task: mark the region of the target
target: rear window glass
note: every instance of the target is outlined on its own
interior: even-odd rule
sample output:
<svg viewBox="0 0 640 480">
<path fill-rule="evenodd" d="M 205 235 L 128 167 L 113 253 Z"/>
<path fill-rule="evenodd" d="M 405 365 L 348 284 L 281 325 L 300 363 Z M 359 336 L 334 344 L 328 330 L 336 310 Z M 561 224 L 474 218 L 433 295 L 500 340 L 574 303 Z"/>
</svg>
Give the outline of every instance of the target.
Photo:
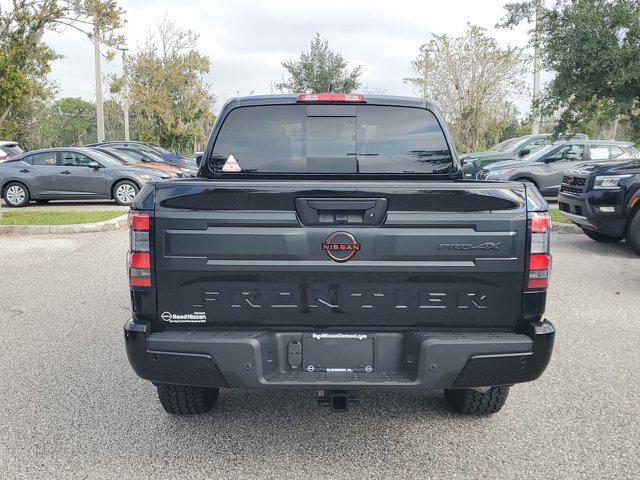
<svg viewBox="0 0 640 480">
<path fill-rule="evenodd" d="M 29 156 L 23 159 L 23 161 L 31 165 L 38 166 L 56 166 L 56 152 L 44 152 L 42 153 L 37 153 Z"/>
<path fill-rule="evenodd" d="M 225 119 L 215 144 L 209 163 L 210 170 L 215 173 L 224 173 L 230 157 L 236 161 L 243 173 L 286 173 L 295 174 L 314 173 L 337 174 L 443 174 L 452 171 L 452 158 L 442 130 L 434 115 L 429 111 L 417 108 L 365 105 L 352 106 L 346 110 L 335 106 L 335 116 L 330 106 L 319 110 L 302 105 L 244 107 L 235 109 Z"/>
</svg>

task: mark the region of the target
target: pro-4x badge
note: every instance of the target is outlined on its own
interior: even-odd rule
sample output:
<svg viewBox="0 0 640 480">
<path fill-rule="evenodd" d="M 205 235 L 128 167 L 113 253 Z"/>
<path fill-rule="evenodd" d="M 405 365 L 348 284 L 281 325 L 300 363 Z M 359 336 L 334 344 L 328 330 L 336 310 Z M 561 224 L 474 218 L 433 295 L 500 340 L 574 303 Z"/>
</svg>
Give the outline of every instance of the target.
<svg viewBox="0 0 640 480">
<path fill-rule="evenodd" d="M 241 172 L 242 170 L 239 164 L 233 155 L 229 155 L 223 167 L 222 166 L 222 171 L 228 173 Z"/>
<path fill-rule="evenodd" d="M 447 243 L 443 243 L 438 246 L 438 250 L 462 251 L 479 250 L 494 250 L 499 251 L 502 244 L 502 242 L 485 242 L 480 244 L 462 243 L 451 244 Z"/>
<path fill-rule="evenodd" d="M 328 257 L 335 261 L 340 263 L 348 261 L 355 256 L 357 252 L 361 250 L 361 244 L 357 242 L 353 235 L 347 232 L 333 232 L 322 244 L 322 250 L 326 253 Z"/>
</svg>

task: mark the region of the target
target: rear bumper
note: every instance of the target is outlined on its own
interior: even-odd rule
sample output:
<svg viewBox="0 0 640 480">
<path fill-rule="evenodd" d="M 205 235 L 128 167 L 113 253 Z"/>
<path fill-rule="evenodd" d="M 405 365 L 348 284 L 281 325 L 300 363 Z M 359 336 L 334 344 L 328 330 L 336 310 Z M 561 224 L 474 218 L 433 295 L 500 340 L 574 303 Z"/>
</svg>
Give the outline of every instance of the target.
<svg viewBox="0 0 640 480">
<path fill-rule="evenodd" d="M 553 325 L 548 321 L 530 323 L 528 334 L 463 332 L 449 333 L 424 331 L 402 332 L 369 332 L 375 339 L 375 370 L 371 372 L 311 372 L 293 369 L 289 366 L 287 349 L 290 342 L 300 340 L 303 332 L 226 331 L 150 333 L 148 325 L 129 321 L 124 328 L 126 350 L 130 362 L 137 375 L 152 382 L 217 387 L 254 388 L 309 388 L 313 389 L 354 388 L 402 390 L 400 389 L 436 389 L 507 385 L 534 380 L 542 374 L 549 362 L 553 347 L 555 332 Z"/>
<path fill-rule="evenodd" d="M 627 220 L 623 206 L 622 195 L 620 191 L 600 190 L 594 190 L 577 195 L 572 195 L 561 191 L 558 196 L 559 208 L 562 213 L 573 222 L 583 228 L 615 237 L 624 236 Z M 602 207 L 613 211 L 603 211 Z"/>
</svg>

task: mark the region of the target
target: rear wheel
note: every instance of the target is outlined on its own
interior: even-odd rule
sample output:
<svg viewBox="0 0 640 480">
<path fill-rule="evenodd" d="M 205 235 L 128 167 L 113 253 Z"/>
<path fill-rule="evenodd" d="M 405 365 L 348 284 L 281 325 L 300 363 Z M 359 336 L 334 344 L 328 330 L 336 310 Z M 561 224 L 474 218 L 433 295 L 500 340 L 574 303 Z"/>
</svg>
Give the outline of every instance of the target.
<svg viewBox="0 0 640 480">
<path fill-rule="evenodd" d="M 116 184 L 113 190 L 113 197 L 116 202 L 121 205 L 128 206 L 130 205 L 137 194 L 140 188 L 132 181 L 125 180 Z"/>
<path fill-rule="evenodd" d="M 583 232 L 591 239 L 603 243 L 615 243 L 620 241 L 624 238 L 623 236 L 615 237 L 601 233 L 582 228 Z"/>
<path fill-rule="evenodd" d="M 469 415 L 484 415 L 496 413 L 502 408 L 506 401 L 509 391 L 509 386 L 494 386 L 483 392 L 472 389 L 445 390 L 445 398 L 450 407 L 456 412 Z"/>
<path fill-rule="evenodd" d="M 217 401 L 219 394 L 219 388 L 202 387 L 178 385 L 166 384 L 158 384 L 157 388 L 160 401 L 166 412 L 171 414 L 180 415 L 204 414 L 211 410 Z"/>
<path fill-rule="evenodd" d="M 29 202 L 30 196 L 28 189 L 22 184 L 18 182 L 13 182 L 8 184 L 5 188 L 3 193 L 3 197 L 6 203 L 10 207 L 18 208 L 26 206 Z"/>
<path fill-rule="evenodd" d="M 636 211 L 629 223 L 626 234 L 626 240 L 636 254 L 640 255 L 640 210 L 636 208 Z"/>
</svg>

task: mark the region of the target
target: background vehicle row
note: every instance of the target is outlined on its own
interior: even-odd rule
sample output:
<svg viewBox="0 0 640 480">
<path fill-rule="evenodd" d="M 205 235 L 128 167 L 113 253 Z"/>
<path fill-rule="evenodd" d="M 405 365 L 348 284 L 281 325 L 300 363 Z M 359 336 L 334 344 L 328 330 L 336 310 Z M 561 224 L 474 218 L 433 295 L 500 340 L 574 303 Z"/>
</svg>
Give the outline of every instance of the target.
<svg viewBox="0 0 640 480">
<path fill-rule="evenodd" d="M 33 151 L 22 154 L 0 164 L 0 193 L 9 207 L 25 207 L 31 199 L 40 202 L 59 199 L 113 199 L 121 205 L 129 205 L 141 187 L 147 182 L 173 178 L 175 174 L 126 164 L 102 152 L 88 148 L 58 148 Z"/>
<path fill-rule="evenodd" d="M 461 161 L 463 165 L 463 173 L 466 178 L 475 178 L 481 169 L 486 166 L 496 162 L 521 159 L 553 142 L 551 134 L 540 134 L 538 135 L 529 135 L 508 139 L 496 145 L 487 151 L 468 154 L 460 156 Z M 571 139 L 587 140 L 588 136 L 584 134 L 575 134 Z"/>
<path fill-rule="evenodd" d="M 482 180 L 527 181 L 534 184 L 540 191 L 544 195 L 556 196 L 558 192 L 565 171 L 587 162 L 609 163 L 619 158 L 631 158 L 639 151 L 629 142 L 623 142 L 599 140 L 587 140 L 573 139 L 553 143 L 521 159 L 494 163 L 482 168 L 476 178 Z"/>
<path fill-rule="evenodd" d="M 169 151 L 161 147 L 151 145 L 144 142 L 134 141 L 109 141 L 98 143 L 90 144 L 86 147 L 91 147 L 110 148 L 124 151 L 142 161 L 147 161 L 167 164 L 178 168 L 188 176 L 197 176 L 197 167 L 196 162 L 192 159 L 187 159 Z"/>
</svg>

